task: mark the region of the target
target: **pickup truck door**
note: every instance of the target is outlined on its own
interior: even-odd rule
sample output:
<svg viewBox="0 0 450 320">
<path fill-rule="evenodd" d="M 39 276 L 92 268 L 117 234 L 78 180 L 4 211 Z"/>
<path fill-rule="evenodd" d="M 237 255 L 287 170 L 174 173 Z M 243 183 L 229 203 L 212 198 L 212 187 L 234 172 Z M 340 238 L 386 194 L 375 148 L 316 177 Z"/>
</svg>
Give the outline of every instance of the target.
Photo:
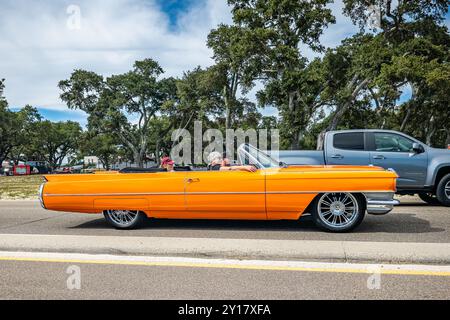
<svg viewBox="0 0 450 320">
<path fill-rule="evenodd" d="M 397 180 L 397 186 L 400 188 L 406 188 L 419 189 L 423 188 L 426 182 L 427 169 L 428 165 L 428 157 L 426 152 L 418 154 L 412 151 L 413 141 L 402 135 L 389 132 L 371 132 L 369 138 L 371 164 L 382 167 L 386 169 L 393 168 L 399 176 Z"/>
<path fill-rule="evenodd" d="M 265 175 L 263 169 L 256 172 L 228 171 L 220 171 L 188 172 L 186 176 L 185 189 L 186 203 L 188 214 L 191 218 L 226 219 L 246 219 L 265 220 L 267 217 L 266 213 L 265 194 Z"/>
<path fill-rule="evenodd" d="M 354 132 L 346 132 L 330 134 L 327 135 L 325 143 L 325 151 L 326 163 L 332 165 L 370 165 L 370 153 L 366 146 L 365 132 Z"/>
</svg>

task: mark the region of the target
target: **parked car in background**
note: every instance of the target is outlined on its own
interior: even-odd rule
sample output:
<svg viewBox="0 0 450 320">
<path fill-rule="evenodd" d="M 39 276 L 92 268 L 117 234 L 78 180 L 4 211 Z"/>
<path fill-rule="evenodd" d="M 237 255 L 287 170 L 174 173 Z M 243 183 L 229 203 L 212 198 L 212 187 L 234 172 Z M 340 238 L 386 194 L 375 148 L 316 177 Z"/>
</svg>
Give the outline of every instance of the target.
<svg viewBox="0 0 450 320">
<path fill-rule="evenodd" d="M 13 170 L 14 177 L 15 176 L 20 176 L 27 175 L 31 175 L 31 166 L 23 164 L 17 164 L 19 165 L 14 165 Z"/>
<path fill-rule="evenodd" d="M 72 174 L 73 172 L 73 171 L 72 167 L 61 167 L 54 170 L 55 175 L 56 174 Z"/>
<path fill-rule="evenodd" d="M 400 132 L 387 130 L 346 130 L 344 131 L 332 131 L 326 133 L 322 150 L 318 151 L 279 151 L 278 159 L 286 164 L 321 165 L 371 165 L 393 170 L 399 175 L 397 182 L 397 194 L 418 194 L 422 200 L 430 204 L 441 204 L 450 207 L 450 150 L 433 148 L 412 137 Z"/>
<path fill-rule="evenodd" d="M 47 162 L 45 161 L 27 161 L 25 164 L 30 166 L 31 168 L 31 174 L 47 174 L 51 173 L 51 169 Z"/>
</svg>

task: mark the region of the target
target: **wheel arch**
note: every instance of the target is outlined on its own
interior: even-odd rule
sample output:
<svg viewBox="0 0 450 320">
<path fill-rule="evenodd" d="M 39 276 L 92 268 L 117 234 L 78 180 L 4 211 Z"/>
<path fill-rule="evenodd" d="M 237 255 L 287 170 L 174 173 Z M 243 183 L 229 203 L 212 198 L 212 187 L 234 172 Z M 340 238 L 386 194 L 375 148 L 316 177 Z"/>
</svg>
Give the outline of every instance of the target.
<svg viewBox="0 0 450 320">
<path fill-rule="evenodd" d="M 363 192 L 359 192 L 339 191 L 335 191 L 335 193 L 348 193 L 360 198 L 361 199 L 364 206 L 364 209 L 367 210 L 367 202 L 368 200 L 366 196 Z M 329 192 L 323 192 L 316 194 L 316 195 L 311 201 L 304 211 L 304 213 L 310 213 L 313 208 L 314 204 L 315 204 L 317 199 L 321 197 L 322 195 L 326 193 L 331 193 Z"/>
<path fill-rule="evenodd" d="M 433 183 L 433 191 L 435 194 L 438 185 L 441 179 L 448 174 L 450 174 L 450 164 L 446 165 L 444 165 L 437 170 Z"/>
</svg>

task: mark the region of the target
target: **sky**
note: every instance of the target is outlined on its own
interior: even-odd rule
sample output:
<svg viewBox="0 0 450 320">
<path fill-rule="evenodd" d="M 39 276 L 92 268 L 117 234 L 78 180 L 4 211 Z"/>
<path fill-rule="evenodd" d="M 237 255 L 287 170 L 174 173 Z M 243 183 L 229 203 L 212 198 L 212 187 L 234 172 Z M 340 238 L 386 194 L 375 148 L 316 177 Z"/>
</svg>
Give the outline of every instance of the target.
<svg viewBox="0 0 450 320">
<path fill-rule="evenodd" d="M 206 46 L 206 39 L 209 32 L 219 24 L 232 22 L 230 11 L 225 0 L 44 0 L 37 1 L 27 0 L 0 0 L 0 78 L 6 78 L 5 95 L 12 109 L 18 109 L 28 104 L 36 106 L 44 117 L 53 121 L 74 120 L 86 124 L 86 116 L 82 111 L 69 110 L 59 98 L 58 81 L 69 78 L 74 69 L 86 69 L 106 76 L 125 72 L 131 69 L 134 61 L 150 57 L 159 62 L 165 71 L 165 76 L 181 77 L 183 72 L 199 66 L 206 67 L 213 64 L 212 53 Z M 357 32 L 350 19 L 342 15 L 342 0 L 336 0 L 330 7 L 336 17 L 337 23 L 326 30 L 320 41 L 327 47 L 335 47 L 345 38 Z M 312 58 L 317 54 L 305 48 L 301 48 L 307 57 Z M 268 115 L 277 113 L 272 109 L 265 109 L 264 114 Z M 257 88 L 249 95 L 255 95 Z"/>
</svg>

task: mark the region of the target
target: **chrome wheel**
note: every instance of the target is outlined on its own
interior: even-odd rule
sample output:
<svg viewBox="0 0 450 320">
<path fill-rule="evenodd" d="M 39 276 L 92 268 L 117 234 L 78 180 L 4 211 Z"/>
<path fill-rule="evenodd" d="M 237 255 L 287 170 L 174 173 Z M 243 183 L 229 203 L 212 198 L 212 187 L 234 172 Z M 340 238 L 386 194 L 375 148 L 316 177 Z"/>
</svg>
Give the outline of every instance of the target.
<svg viewBox="0 0 450 320">
<path fill-rule="evenodd" d="M 327 193 L 322 195 L 318 202 L 317 206 L 317 210 L 319 217 L 323 223 L 332 228 L 335 229 L 345 228 L 353 224 L 353 223 L 358 216 L 359 210 L 358 202 L 355 197 L 351 194 L 347 193 Z"/>
<path fill-rule="evenodd" d="M 139 212 L 137 211 L 121 210 L 107 210 L 106 213 L 112 221 L 116 224 L 121 227 L 127 227 L 133 225 L 138 218 L 139 216 Z"/>
</svg>

